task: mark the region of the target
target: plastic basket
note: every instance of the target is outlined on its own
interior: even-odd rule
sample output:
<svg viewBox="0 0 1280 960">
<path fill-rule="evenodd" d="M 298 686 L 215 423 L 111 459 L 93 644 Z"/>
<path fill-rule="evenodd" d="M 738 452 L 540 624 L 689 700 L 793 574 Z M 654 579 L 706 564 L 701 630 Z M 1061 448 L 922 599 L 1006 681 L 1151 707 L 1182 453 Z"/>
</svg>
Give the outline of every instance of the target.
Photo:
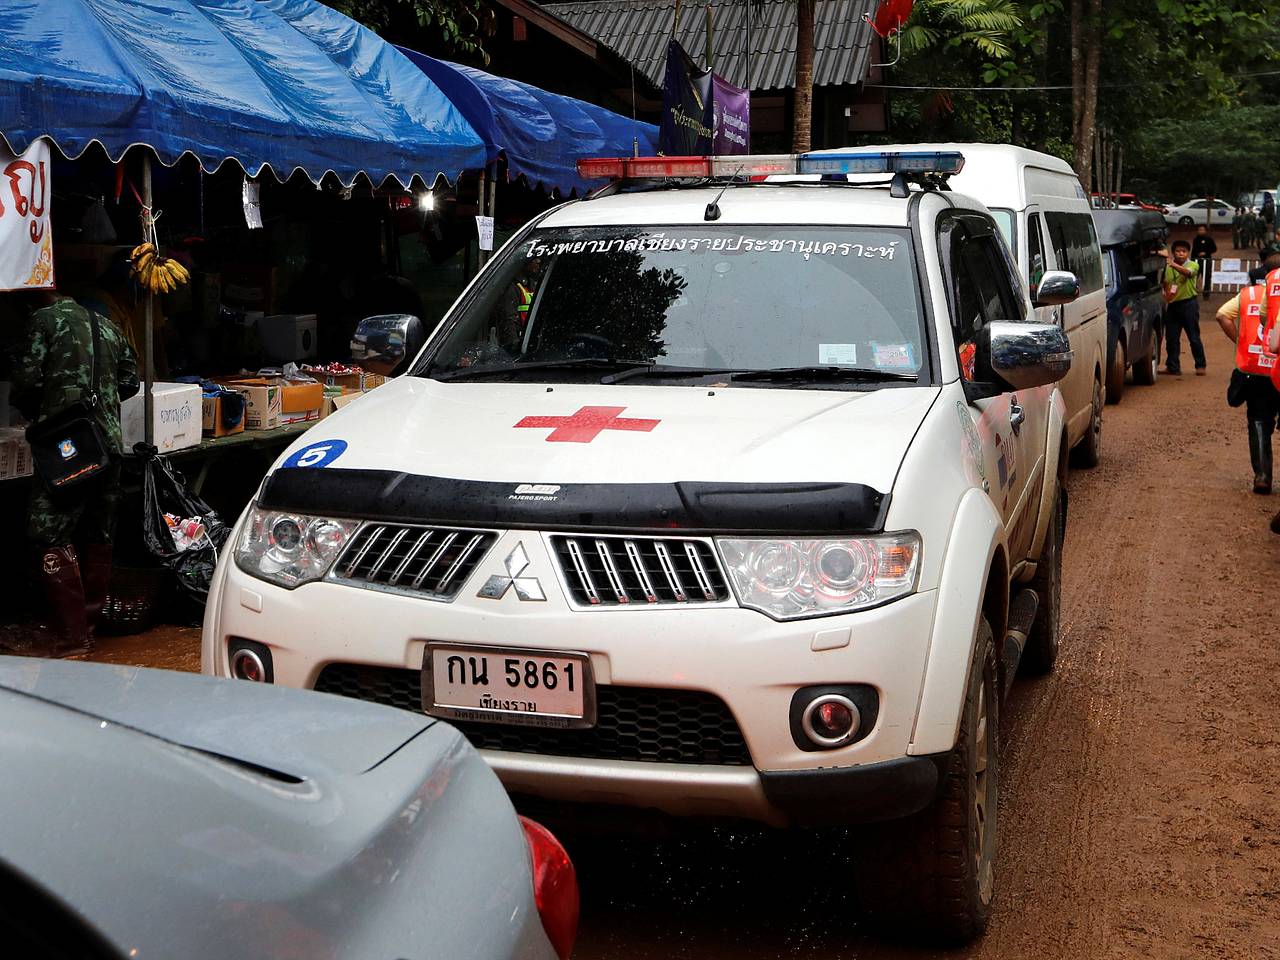
<svg viewBox="0 0 1280 960">
<path fill-rule="evenodd" d="M 122 635 L 138 633 L 147 629 L 152 622 L 158 597 L 168 570 L 156 567 L 127 567 L 118 565 L 113 567 L 108 591 L 101 615 L 98 629 L 103 632 Z"/>
</svg>

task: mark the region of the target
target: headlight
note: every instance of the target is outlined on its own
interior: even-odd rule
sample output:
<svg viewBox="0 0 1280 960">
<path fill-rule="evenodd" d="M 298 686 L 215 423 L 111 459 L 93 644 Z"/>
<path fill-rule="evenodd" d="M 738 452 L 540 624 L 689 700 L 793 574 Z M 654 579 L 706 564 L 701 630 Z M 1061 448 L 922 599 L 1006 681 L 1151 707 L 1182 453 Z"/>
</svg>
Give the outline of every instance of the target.
<svg viewBox="0 0 1280 960">
<path fill-rule="evenodd" d="M 334 519 L 287 512 L 261 510 L 255 504 L 244 526 L 235 550 L 235 560 L 239 568 L 249 574 L 290 589 L 305 583 L 322 579 L 360 525 L 359 521 Z"/>
<path fill-rule="evenodd" d="M 740 604 L 781 620 L 849 612 L 879 605 L 915 591 L 919 564 L 920 538 L 914 531 L 868 537 L 829 539 L 719 539 L 717 543 Z"/>
</svg>

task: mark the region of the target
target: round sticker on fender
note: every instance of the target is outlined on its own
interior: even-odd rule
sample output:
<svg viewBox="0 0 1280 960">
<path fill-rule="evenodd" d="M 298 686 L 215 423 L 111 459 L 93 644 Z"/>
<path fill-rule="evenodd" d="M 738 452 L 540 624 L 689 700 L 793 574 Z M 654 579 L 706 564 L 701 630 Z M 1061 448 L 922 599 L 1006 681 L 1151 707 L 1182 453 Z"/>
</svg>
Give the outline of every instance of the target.
<svg viewBox="0 0 1280 960">
<path fill-rule="evenodd" d="M 347 449 L 347 443 L 339 439 L 333 439 L 314 444 L 294 453 L 283 462 L 282 467 L 318 468 L 330 465 Z"/>
</svg>

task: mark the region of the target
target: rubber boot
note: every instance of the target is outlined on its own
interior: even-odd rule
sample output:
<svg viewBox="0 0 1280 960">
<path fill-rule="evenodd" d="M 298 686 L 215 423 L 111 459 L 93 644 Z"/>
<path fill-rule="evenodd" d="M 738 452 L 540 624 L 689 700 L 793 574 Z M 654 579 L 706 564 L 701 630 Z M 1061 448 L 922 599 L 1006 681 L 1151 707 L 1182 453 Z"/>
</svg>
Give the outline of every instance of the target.
<svg viewBox="0 0 1280 960">
<path fill-rule="evenodd" d="M 1270 494 L 1272 487 L 1272 454 L 1271 433 L 1266 423 L 1252 420 L 1248 423 L 1251 460 L 1254 472 L 1253 492 L 1260 494 Z"/>
<path fill-rule="evenodd" d="M 1270 522 L 1270 530 L 1274 533 L 1280 535 L 1280 512 L 1277 512 L 1272 518 Z"/>
<path fill-rule="evenodd" d="M 112 546 L 108 543 L 92 543 L 84 546 L 80 553 L 80 571 L 83 584 L 86 614 L 87 633 L 90 638 L 94 636 L 108 592 L 112 562 Z"/>
<path fill-rule="evenodd" d="M 39 575 L 51 615 L 51 625 L 55 638 L 50 652 L 52 656 L 63 657 L 87 653 L 88 647 L 85 594 L 76 553 L 71 545 L 44 548 L 39 559 Z"/>
</svg>

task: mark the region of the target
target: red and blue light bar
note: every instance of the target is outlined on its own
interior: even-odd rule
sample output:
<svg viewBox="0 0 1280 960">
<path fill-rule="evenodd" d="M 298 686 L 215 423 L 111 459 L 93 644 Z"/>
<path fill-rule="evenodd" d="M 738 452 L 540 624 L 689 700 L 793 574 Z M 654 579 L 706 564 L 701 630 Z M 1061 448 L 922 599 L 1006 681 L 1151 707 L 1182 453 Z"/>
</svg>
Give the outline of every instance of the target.
<svg viewBox="0 0 1280 960">
<path fill-rule="evenodd" d="M 579 176 L 585 179 L 631 180 L 674 179 L 701 179 L 717 177 L 746 177 L 757 178 L 775 175 L 924 174 L 957 175 L 964 167 L 964 157 L 960 152 L 918 151 L 876 152 L 870 151 L 837 151 L 816 153 L 762 155 L 611 158 L 580 159 L 577 165 Z"/>
</svg>

